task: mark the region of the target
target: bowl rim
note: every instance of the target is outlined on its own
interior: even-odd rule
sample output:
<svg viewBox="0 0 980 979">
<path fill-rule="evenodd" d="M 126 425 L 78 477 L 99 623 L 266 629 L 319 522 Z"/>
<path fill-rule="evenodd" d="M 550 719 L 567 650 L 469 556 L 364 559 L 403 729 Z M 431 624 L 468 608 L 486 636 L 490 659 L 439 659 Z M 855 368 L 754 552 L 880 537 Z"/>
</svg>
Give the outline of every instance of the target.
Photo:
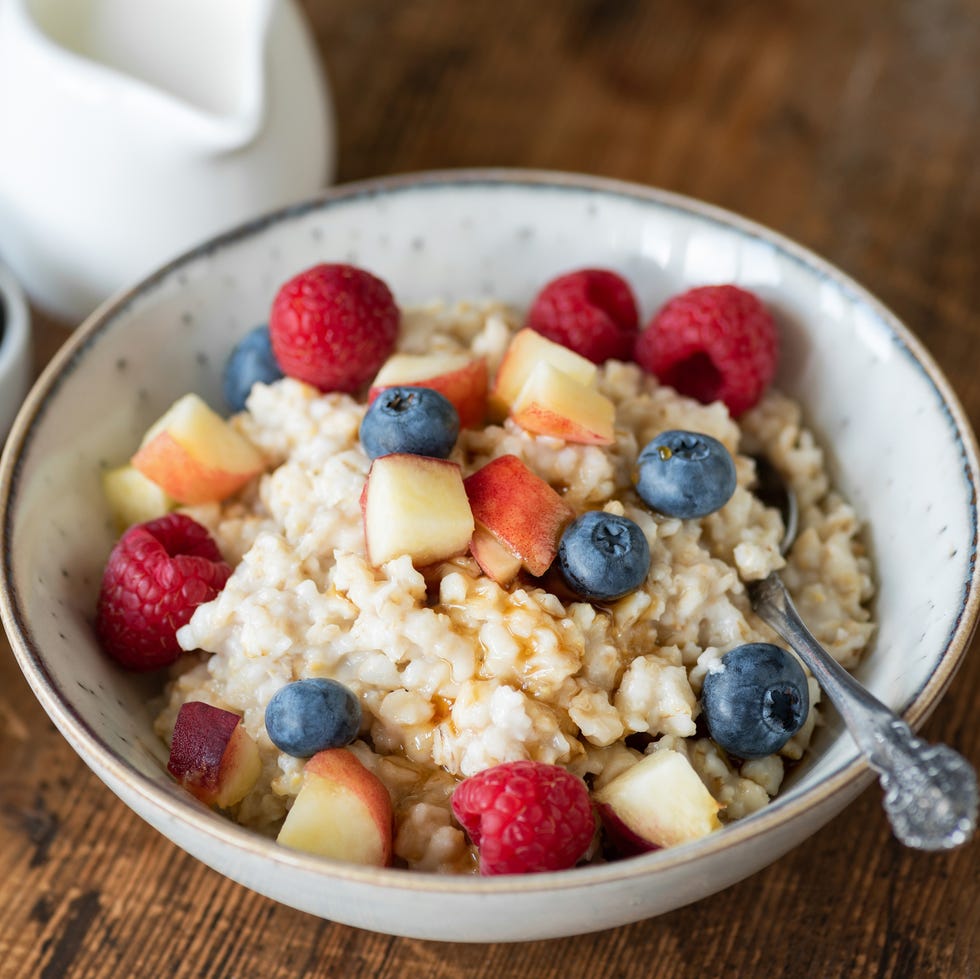
<svg viewBox="0 0 980 979">
<path fill-rule="evenodd" d="M 980 459 L 975 435 L 956 394 L 924 345 L 887 307 L 851 277 L 810 250 L 775 231 L 725 209 L 687 196 L 639 183 L 572 172 L 518 168 L 471 168 L 423 171 L 349 182 L 247 221 L 182 253 L 126 290 L 103 302 L 69 337 L 42 372 L 16 418 L 0 462 L 0 615 L 17 662 L 45 711 L 84 761 L 118 794 L 118 784 L 140 797 L 142 802 L 220 846 L 231 847 L 275 864 L 323 877 L 418 892 L 460 895 L 522 894 L 608 884 L 704 862 L 724 850 L 773 831 L 842 793 L 852 798 L 874 775 L 860 755 L 831 773 L 817 786 L 774 799 L 771 805 L 700 840 L 620 861 L 540 874 L 492 877 L 456 876 L 342 863 L 286 848 L 154 782 L 109 749 L 70 704 L 46 668 L 42 652 L 35 643 L 14 584 L 11 538 L 19 475 L 33 433 L 61 384 L 99 337 L 140 296 L 189 263 L 274 225 L 313 211 L 341 207 L 362 198 L 452 188 L 517 188 L 585 192 L 664 207 L 693 215 L 768 244 L 839 287 L 871 309 L 921 371 L 934 390 L 958 445 L 964 476 L 970 487 L 972 541 L 962 603 L 933 672 L 901 713 L 914 730 L 924 722 L 947 689 L 962 662 L 974 632 L 980 610 L 980 567 L 977 562 Z"/>
</svg>

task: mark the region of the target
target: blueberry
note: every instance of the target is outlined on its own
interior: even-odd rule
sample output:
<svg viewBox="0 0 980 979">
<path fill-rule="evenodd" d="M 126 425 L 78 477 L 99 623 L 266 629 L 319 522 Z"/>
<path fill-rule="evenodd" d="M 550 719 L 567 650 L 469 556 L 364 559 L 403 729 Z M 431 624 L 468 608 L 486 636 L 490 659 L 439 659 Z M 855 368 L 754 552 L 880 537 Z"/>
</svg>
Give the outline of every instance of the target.
<svg viewBox="0 0 980 979">
<path fill-rule="evenodd" d="M 648 542 L 637 524 L 628 518 L 599 511 L 590 511 L 578 518 L 567 528 L 562 536 L 557 557 L 559 571 L 570 589 L 578 596 L 589 601 L 613 601 L 636 589 L 645 579 L 650 567 L 651 559 Z"/>
<path fill-rule="evenodd" d="M 710 737 L 723 749 L 743 759 L 761 758 L 778 751 L 801 727 L 808 714 L 809 700 L 807 680 L 803 669 L 791 654 L 779 647 L 768 643 L 757 642 L 739 646 L 722 657 L 722 669 L 708 673 L 704 680 L 701 697 L 703 711 Z"/>
<path fill-rule="evenodd" d="M 403 386 L 384 389 L 370 405 L 361 424 L 360 437 L 363 448 L 371 459 L 393 453 L 407 453 L 439 458 L 447 458 L 456 443 L 460 427 L 459 416 L 454 406 L 444 395 L 430 388 Z"/>
<path fill-rule="evenodd" d="M 281 688 L 271 699 L 265 711 L 265 725 L 269 737 L 280 750 L 295 757 L 308 757 L 324 749 L 341 747 L 351 743 L 357 736 L 361 721 L 361 708 L 358 699 L 350 689 L 335 680 L 323 678 L 298 680 Z"/>
<path fill-rule="evenodd" d="M 234 347 L 225 364 L 222 380 L 224 398 L 233 413 L 243 410 L 249 393 L 256 382 L 271 383 L 285 376 L 273 354 L 267 326 L 263 325 L 252 330 Z"/>
<path fill-rule="evenodd" d="M 654 510 L 665 515 L 685 519 L 705 516 L 721 508 L 732 497 L 736 484 L 736 473 L 733 459 L 725 447 L 717 440 L 705 434 L 671 429 L 660 434 L 645 446 L 638 457 L 635 480 L 638 494 Z"/>
</svg>

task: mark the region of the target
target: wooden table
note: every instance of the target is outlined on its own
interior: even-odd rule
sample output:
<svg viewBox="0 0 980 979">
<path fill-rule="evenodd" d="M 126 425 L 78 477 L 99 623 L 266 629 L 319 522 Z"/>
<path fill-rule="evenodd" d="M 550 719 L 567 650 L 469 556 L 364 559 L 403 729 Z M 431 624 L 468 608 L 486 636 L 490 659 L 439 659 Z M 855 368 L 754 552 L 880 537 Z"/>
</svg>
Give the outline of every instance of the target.
<svg viewBox="0 0 980 979">
<path fill-rule="evenodd" d="M 976 1 L 794 0 L 781 4 L 725 0 L 661 2 L 582 0 L 467 2 L 463 0 L 305 0 L 334 87 L 340 119 L 340 180 L 444 166 L 510 165 L 584 171 L 657 185 L 738 211 L 808 245 L 873 290 L 923 339 L 951 380 L 975 425 L 980 418 L 980 274 L 980 5 Z M 119 802 L 87 769 L 46 719 L 9 656 L 0 654 L 0 802 L 0 972 L 3 976 L 392 977 L 798 976 L 962 977 L 980 975 L 980 842 L 943 856 L 906 853 L 890 836 L 874 787 L 801 849 L 725 893 L 656 919 L 582 938 L 515 946 L 457 946 L 384 937 L 319 920 L 275 904 L 217 875 L 170 844 Z M 947 741 L 980 765 L 980 651 L 975 644 L 952 689 L 924 729 L 930 739 Z M 41 316 L 35 326 L 40 365 L 66 334 Z"/>
</svg>

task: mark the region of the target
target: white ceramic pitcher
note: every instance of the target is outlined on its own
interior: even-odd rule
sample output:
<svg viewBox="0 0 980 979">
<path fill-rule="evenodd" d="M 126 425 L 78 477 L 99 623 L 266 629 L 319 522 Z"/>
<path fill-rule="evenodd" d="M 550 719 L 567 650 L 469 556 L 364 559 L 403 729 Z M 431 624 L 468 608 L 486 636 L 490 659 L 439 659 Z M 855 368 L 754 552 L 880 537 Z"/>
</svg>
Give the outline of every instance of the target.
<svg viewBox="0 0 980 979">
<path fill-rule="evenodd" d="M 309 195 L 332 179 L 335 149 L 333 112 L 328 86 L 304 22 L 292 0 L 0 0 L 0 253 L 38 305 L 74 325 L 105 298 L 189 246 L 240 221 Z"/>
</svg>

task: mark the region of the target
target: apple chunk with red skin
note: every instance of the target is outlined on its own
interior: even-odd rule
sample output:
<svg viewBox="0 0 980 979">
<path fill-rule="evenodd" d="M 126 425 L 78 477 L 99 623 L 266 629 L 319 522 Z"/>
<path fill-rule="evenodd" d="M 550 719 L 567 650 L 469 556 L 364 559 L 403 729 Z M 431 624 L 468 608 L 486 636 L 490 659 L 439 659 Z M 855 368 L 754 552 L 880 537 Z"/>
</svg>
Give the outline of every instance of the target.
<svg viewBox="0 0 980 979">
<path fill-rule="evenodd" d="M 560 438 L 570 442 L 601 445 L 614 443 L 615 405 L 592 385 L 581 383 L 563 371 L 546 362 L 541 362 L 533 369 L 511 406 L 511 418 L 525 430 L 538 434 Z"/>
<path fill-rule="evenodd" d="M 386 361 L 373 381 L 368 393 L 370 403 L 386 388 L 405 385 L 431 388 L 444 395 L 456 408 L 462 428 L 477 428 L 484 423 L 487 408 L 488 372 L 485 358 L 462 353 L 444 353 L 420 354 L 396 353 Z"/>
<path fill-rule="evenodd" d="M 205 804 L 225 808 L 239 802 L 254 786 L 262 769 L 257 745 L 242 725 L 239 715 L 203 702 L 183 703 L 176 719 L 167 768 L 187 790 Z"/>
<path fill-rule="evenodd" d="M 499 420 L 506 417 L 518 395 L 536 366 L 541 363 L 549 364 L 582 385 L 594 386 L 597 370 L 595 364 L 568 348 L 549 339 L 529 328 L 524 328 L 514 335 L 506 351 L 496 374 L 489 398 L 489 405 L 492 415 Z"/>
<path fill-rule="evenodd" d="M 257 448 L 195 394 L 188 394 L 179 399 L 146 433 L 138 450 L 131 460 L 132 466 L 161 488 L 178 503 L 190 505 L 224 500 L 265 469 L 265 460 Z"/>
<path fill-rule="evenodd" d="M 550 567 L 557 553 L 562 531 L 574 516 L 573 511 L 550 485 L 530 470 L 516 455 L 505 455 L 494 459 L 466 478 L 464 484 L 476 525 L 516 558 L 532 575 L 541 576 Z M 481 557 L 490 549 L 482 545 L 481 538 L 475 535 L 471 550 L 484 572 L 503 584 L 517 574 L 517 569 L 496 553 L 485 565 Z"/>
<path fill-rule="evenodd" d="M 474 531 L 474 522 L 459 466 L 451 461 L 406 453 L 395 453 L 374 459 L 360 498 L 368 560 L 375 567 L 404 554 L 409 555 L 416 566 L 421 567 L 465 552 Z"/>
<path fill-rule="evenodd" d="M 384 867 L 392 860 L 393 812 L 390 796 L 384 784 L 346 748 L 325 749 L 312 756 L 304 766 L 303 784 L 286 817 L 277 839 L 284 846 L 342 861 Z"/>
<path fill-rule="evenodd" d="M 671 749 L 652 752 L 593 793 L 599 814 L 611 842 L 622 855 L 631 855 L 698 839 L 720 828 L 718 813 L 721 807 L 709 792 L 685 756 Z"/>
</svg>

